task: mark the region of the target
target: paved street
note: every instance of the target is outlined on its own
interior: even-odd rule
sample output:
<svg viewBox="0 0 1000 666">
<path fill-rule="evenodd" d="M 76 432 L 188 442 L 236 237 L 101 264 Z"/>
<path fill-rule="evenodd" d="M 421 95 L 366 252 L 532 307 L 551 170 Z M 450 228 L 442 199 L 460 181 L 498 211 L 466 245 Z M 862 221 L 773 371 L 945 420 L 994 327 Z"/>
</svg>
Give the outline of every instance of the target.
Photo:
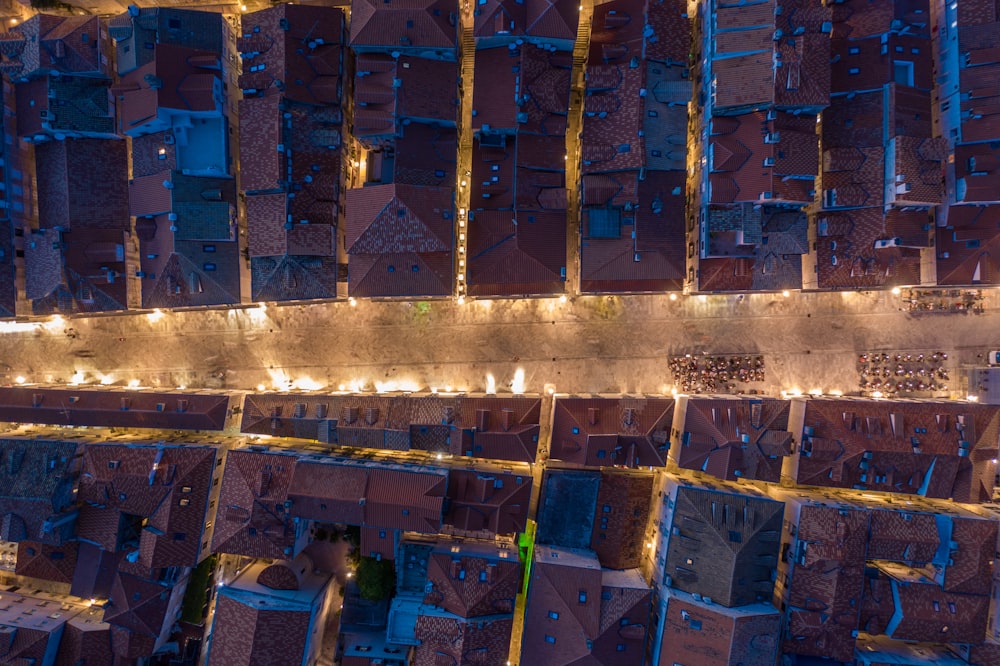
<svg viewBox="0 0 1000 666">
<path fill-rule="evenodd" d="M 508 391 L 518 368 L 524 369 L 524 391 L 541 392 L 550 384 L 559 392 L 669 392 L 672 386 L 665 358 L 684 353 L 764 353 L 768 370 L 765 390 L 856 390 L 856 353 L 864 351 L 948 351 L 955 367 L 972 362 L 1000 339 L 1000 294 L 988 292 L 985 315 L 911 314 L 900 311 L 901 298 L 888 292 L 848 293 L 792 293 L 787 297 L 777 294 L 678 296 L 578 297 L 563 303 L 558 299 L 456 302 L 342 302 L 241 309 L 97 317 L 0 325 L 0 380 L 13 383 L 19 375 L 28 382 L 67 381 L 79 371 L 84 382 L 124 383 L 137 379 L 143 386 L 236 388 L 287 387 L 289 379 L 302 388 L 425 389 L 485 390 L 487 372 L 495 377 L 499 392 Z"/>
</svg>

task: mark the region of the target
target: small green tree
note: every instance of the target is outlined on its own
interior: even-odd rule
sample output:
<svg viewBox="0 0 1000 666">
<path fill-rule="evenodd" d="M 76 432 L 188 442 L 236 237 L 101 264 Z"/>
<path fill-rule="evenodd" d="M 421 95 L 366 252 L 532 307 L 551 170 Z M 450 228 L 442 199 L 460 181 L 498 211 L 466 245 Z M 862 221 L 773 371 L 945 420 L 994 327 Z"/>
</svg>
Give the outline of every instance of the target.
<svg viewBox="0 0 1000 666">
<path fill-rule="evenodd" d="M 362 596 L 366 599 L 377 601 L 391 597 L 395 590 L 395 573 L 393 563 L 387 560 L 379 560 L 369 557 L 361 557 L 358 565 L 356 574 L 358 586 Z"/>
</svg>

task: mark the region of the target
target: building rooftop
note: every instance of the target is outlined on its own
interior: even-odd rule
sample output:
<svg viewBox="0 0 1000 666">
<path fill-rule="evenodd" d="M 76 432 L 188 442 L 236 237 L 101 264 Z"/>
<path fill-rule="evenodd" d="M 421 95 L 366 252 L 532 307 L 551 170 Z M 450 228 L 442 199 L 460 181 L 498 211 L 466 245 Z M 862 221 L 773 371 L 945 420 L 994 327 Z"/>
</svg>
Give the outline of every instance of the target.
<svg viewBox="0 0 1000 666">
<path fill-rule="evenodd" d="M 992 495 L 993 475 L 990 461 L 996 456 L 1000 415 L 990 406 L 967 403 L 823 399 L 807 401 L 801 456 L 796 479 L 800 484 L 876 490 L 954 499 L 965 502 L 984 502 Z"/>
<path fill-rule="evenodd" d="M 115 111 L 108 92 L 112 83 L 109 79 L 84 76 L 42 75 L 16 85 L 16 130 L 18 135 L 29 141 L 36 141 L 63 136 L 86 136 L 108 139 L 114 137 L 115 127 Z"/>
<path fill-rule="evenodd" d="M 729 607 L 745 605 L 770 599 L 773 587 L 771 573 L 777 564 L 783 506 L 780 502 L 735 492 L 729 488 L 719 490 L 696 486 L 680 481 L 669 491 L 674 504 L 669 516 L 670 532 L 662 530 L 667 540 L 667 548 L 664 572 L 667 585 Z"/>
<path fill-rule="evenodd" d="M 674 410 L 674 400 L 667 398 L 581 398 L 560 396 L 555 400 L 550 457 L 566 463 L 590 466 L 660 466 L 665 465 Z"/>
<path fill-rule="evenodd" d="M 13 27 L 0 39 L 3 43 L 3 58 L 0 69 L 12 79 L 23 79 L 42 73 L 57 72 L 61 74 L 81 74 L 93 76 L 109 76 L 108 45 L 100 20 L 97 16 L 58 16 L 46 14 L 37 14 Z"/>
<path fill-rule="evenodd" d="M 790 403 L 784 400 L 750 398 L 734 399 L 692 396 L 687 399 L 681 445 L 678 449 L 677 460 L 680 468 L 702 471 L 718 478 L 734 481 L 740 479 L 779 482 L 783 458 L 792 454 L 793 433 L 788 430 Z"/>
<path fill-rule="evenodd" d="M 154 60 L 157 51 L 162 45 L 192 48 L 221 54 L 226 47 L 227 31 L 225 19 L 219 12 L 166 7 L 148 7 L 129 11 L 114 17 L 109 21 L 108 30 L 110 37 L 115 41 L 116 53 L 116 68 L 119 75 L 124 75 Z"/>
<path fill-rule="evenodd" d="M 352 258 L 349 293 L 356 296 L 422 296 L 451 294 L 453 229 L 453 190 L 446 188 L 390 184 L 348 190 L 346 248 Z"/>
<path fill-rule="evenodd" d="M 457 41 L 458 6 L 456 2 L 447 0 L 392 0 L 388 3 L 371 0 L 353 0 L 352 5 L 352 16 L 350 34 L 350 45 L 357 50 L 429 49 L 452 54 L 453 59 Z"/>
</svg>

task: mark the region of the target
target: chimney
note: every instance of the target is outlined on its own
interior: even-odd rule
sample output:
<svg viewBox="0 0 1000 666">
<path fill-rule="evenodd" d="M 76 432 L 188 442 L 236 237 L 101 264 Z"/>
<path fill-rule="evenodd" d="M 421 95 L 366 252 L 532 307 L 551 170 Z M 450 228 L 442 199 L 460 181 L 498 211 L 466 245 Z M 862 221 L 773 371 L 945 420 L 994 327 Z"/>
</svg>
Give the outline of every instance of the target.
<svg viewBox="0 0 1000 666">
<path fill-rule="evenodd" d="M 487 431 L 489 428 L 489 410 L 481 409 L 476 409 L 476 426 L 479 431 Z"/>
<path fill-rule="evenodd" d="M 513 424 L 514 418 L 514 413 L 512 409 L 508 408 L 501 409 L 501 427 L 504 432 L 509 431 Z"/>
<path fill-rule="evenodd" d="M 443 412 L 444 410 L 443 422 L 447 424 L 453 424 L 455 416 L 455 411 L 453 406 L 445 406 Z"/>
<path fill-rule="evenodd" d="M 623 409 L 623 420 L 625 425 L 630 426 L 634 425 L 634 408 L 628 407 Z"/>
<path fill-rule="evenodd" d="M 189 399 L 178 399 L 177 411 L 182 413 L 188 410 L 189 403 Z"/>
<path fill-rule="evenodd" d="M 324 403 L 315 404 L 317 405 L 315 411 L 317 419 L 325 419 L 328 413 L 328 404 Z"/>
<path fill-rule="evenodd" d="M 130 409 L 131 403 L 131 398 L 127 397 L 122 397 L 120 401 L 120 408 L 122 411 L 126 411 Z"/>
<path fill-rule="evenodd" d="M 44 395 L 40 393 L 34 393 L 32 400 L 32 407 L 40 407 L 42 404 L 44 399 Z"/>
<path fill-rule="evenodd" d="M 304 418 L 306 411 L 306 403 L 295 403 L 293 413 L 293 418 Z"/>
<path fill-rule="evenodd" d="M 358 418 L 359 414 L 359 407 L 347 407 L 345 410 L 345 416 L 344 421 L 348 424 L 354 424 Z"/>
<path fill-rule="evenodd" d="M 592 427 L 598 423 L 599 417 L 600 409 L 596 407 L 590 407 L 587 411 L 588 422 Z"/>
<path fill-rule="evenodd" d="M 378 421 L 379 415 L 379 409 L 376 407 L 367 407 L 365 411 L 365 420 L 368 425 L 374 425 Z"/>
</svg>

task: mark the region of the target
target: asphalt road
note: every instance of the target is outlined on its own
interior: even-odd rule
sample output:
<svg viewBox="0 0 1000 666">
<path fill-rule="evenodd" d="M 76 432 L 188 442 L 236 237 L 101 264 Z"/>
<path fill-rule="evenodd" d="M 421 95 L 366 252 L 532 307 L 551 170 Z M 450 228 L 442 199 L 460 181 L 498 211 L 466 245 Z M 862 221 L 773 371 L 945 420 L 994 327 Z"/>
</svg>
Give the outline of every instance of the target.
<svg viewBox="0 0 1000 666">
<path fill-rule="evenodd" d="M 948 351 L 954 367 L 972 362 L 1000 340 L 1000 295 L 989 293 L 985 314 L 911 314 L 900 311 L 901 299 L 888 292 L 812 293 L 734 295 L 589 297 L 456 303 L 344 302 L 223 310 L 76 318 L 41 324 L 0 325 L 0 381 L 69 382 L 75 373 L 85 382 L 125 383 L 136 379 L 141 385 L 250 389 L 259 386 L 286 388 L 291 380 L 300 388 L 425 389 L 485 390 L 488 373 L 494 375 L 499 392 L 509 390 L 519 368 L 523 369 L 526 392 L 541 392 L 551 385 L 560 392 L 668 392 L 673 387 L 665 359 L 677 354 L 764 354 L 767 370 L 766 389 L 775 394 L 782 389 L 853 391 L 856 387 L 856 354 L 863 351 Z"/>
</svg>

